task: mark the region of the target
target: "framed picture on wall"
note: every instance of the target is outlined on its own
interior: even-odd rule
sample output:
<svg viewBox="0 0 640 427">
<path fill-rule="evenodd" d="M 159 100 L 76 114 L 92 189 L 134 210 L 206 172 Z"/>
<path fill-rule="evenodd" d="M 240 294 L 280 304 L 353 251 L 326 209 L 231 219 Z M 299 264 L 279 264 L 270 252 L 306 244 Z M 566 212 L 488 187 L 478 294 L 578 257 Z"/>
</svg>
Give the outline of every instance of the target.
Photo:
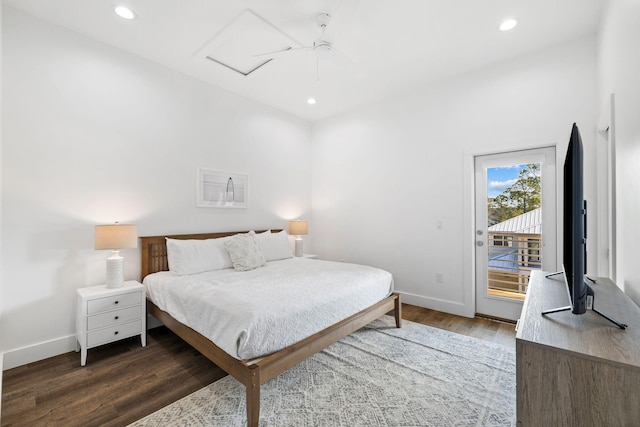
<svg viewBox="0 0 640 427">
<path fill-rule="evenodd" d="M 248 175 L 244 174 L 224 172 L 199 168 L 197 170 L 196 195 L 196 206 L 201 207 L 228 208 L 248 208 Z"/>
</svg>

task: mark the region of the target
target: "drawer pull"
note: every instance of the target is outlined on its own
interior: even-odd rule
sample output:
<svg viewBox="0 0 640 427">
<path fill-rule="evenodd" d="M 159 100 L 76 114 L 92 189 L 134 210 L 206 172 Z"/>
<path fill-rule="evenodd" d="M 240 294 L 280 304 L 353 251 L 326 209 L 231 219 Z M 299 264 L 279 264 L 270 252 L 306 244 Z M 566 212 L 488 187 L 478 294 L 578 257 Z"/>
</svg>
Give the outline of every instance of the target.
<svg viewBox="0 0 640 427">
<path fill-rule="evenodd" d="M 114 335 L 118 335 L 118 333 L 120 332 L 116 331 L 115 330 Z"/>
<path fill-rule="evenodd" d="M 119 318 L 119 316 L 115 316 L 114 320 L 118 320 Z"/>
<path fill-rule="evenodd" d="M 116 301 L 113 303 L 117 305 L 117 304 L 120 302 L 116 300 Z"/>
</svg>

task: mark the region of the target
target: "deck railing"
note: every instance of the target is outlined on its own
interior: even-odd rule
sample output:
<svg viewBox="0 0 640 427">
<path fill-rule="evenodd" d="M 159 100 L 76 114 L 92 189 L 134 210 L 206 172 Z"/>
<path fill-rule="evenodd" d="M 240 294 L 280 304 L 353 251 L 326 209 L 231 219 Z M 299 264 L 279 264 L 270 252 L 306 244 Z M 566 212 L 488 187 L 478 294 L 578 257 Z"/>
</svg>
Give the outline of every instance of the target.
<svg viewBox="0 0 640 427">
<path fill-rule="evenodd" d="M 527 234 L 500 232 L 488 232 L 488 285 L 489 289 L 499 293 L 525 295 L 531 271 L 541 269 L 541 234 Z"/>
</svg>

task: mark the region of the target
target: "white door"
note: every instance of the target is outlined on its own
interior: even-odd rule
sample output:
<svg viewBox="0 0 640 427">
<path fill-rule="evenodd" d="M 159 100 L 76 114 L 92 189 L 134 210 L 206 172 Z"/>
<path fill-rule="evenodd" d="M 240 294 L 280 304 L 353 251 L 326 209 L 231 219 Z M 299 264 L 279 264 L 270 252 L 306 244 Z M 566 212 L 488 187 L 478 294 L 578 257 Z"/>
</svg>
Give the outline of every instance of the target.
<svg viewBox="0 0 640 427">
<path fill-rule="evenodd" d="M 475 180 L 476 302 L 476 314 L 503 319 L 517 320 L 520 315 L 530 273 L 535 270 L 556 271 L 557 256 L 556 251 L 556 180 L 555 147 L 542 148 L 480 156 L 475 157 Z"/>
</svg>

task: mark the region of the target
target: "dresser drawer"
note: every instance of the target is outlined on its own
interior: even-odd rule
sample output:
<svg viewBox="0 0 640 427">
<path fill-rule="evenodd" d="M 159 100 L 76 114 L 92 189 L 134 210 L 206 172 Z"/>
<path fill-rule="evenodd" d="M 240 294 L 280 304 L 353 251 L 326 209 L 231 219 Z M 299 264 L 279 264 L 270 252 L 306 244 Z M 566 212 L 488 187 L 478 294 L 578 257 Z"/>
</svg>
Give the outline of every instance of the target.
<svg viewBox="0 0 640 427">
<path fill-rule="evenodd" d="M 87 346 L 92 347 L 114 341 L 131 336 L 142 334 L 142 321 L 140 320 L 135 321 L 89 332 L 87 335 Z"/>
<path fill-rule="evenodd" d="M 118 308 L 136 305 L 140 305 L 142 302 L 142 292 L 131 292 L 124 294 L 89 300 L 87 303 L 87 314 L 94 314 L 111 310 L 120 309 Z"/>
<path fill-rule="evenodd" d="M 87 328 L 89 331 L 108 326 L 114 326 L 134 320 L 140 319 L 142 314 L 141 307 L 142 306 L 138 305 L 104 313 L 92 315 L 87 318 Z"/>
</svg>

